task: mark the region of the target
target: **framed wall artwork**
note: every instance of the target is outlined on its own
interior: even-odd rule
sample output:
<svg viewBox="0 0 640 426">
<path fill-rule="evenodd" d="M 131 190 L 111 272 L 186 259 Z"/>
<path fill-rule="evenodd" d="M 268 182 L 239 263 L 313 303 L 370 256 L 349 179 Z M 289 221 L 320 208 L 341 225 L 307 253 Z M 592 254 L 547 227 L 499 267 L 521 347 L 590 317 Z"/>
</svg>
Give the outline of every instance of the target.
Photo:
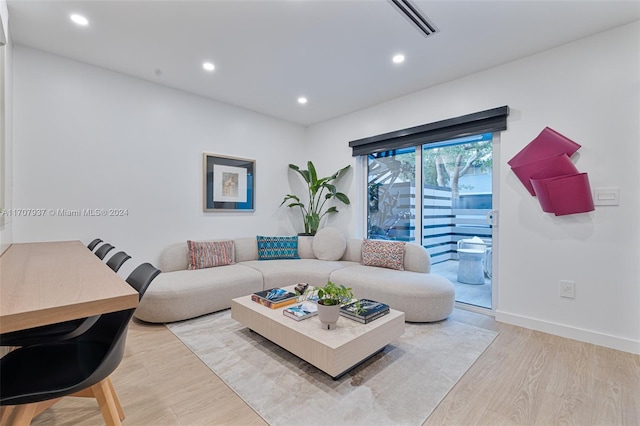
<svg viewBox="0 0 640 426">
<path fill-rule="evenodd" d="M 219 211 L 255 211 L 255 160 L 225 156 L 216 154 L 204 153 L 203 157 L 204 197 L 204 212 Z"/>
</svg>

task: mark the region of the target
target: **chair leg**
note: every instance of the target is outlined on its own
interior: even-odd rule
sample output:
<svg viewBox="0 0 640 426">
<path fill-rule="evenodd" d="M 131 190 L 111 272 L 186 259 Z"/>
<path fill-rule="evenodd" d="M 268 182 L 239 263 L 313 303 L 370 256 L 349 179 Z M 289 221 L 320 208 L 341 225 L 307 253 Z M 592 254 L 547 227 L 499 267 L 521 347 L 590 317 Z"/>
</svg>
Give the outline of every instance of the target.
<svg viewBox="0 0 640 426">
<path fill-rule="evenodd" d="M 94 398 L 95 398 L 94 392 L 93 392 L 92 388 L 87 388 L 85 389 L 77 392 L 70 395 L 68 396 L 75 397 Z"/>
<path fill-rule="evenodd" d="M 36 409 L 33 417 L 37 416 L 44 411 L 49 408 L 62 399 L 63 398 L 55 398 L 57 399 L 45 400 L 47 401 L 42 401 L 36 404 Z"/>
<path fill-rule="evenodd" d="M 121 421 L 125 419 L 125 415 L 121 405 L 116 393 L 112 382 L 108 376 L 105 380 L 109 387 L 110 393 L 113 399 L 119 417 Z M 97 396 L 95 392 L 93 387 L 92 387 L 79 391 L 69 396 L 76 397 L 87 397 L 97 399 Z"/>
<path fill-rule="evenodd" d="M 31 421 L 35 415 L 37 403 L 32 403 L 30 404 L 23 404 L 14 406 L 13 410 L 9 410 L 10 412 L 6 419 L 2 419 L 7 421 L 2 425 L 20 426 L 26 426 L 30 425 Z M 5 413 L 3 411 L 3 418 Z"/>
<path fill-rule="evenodd" d="M 0 425 L 4 425 L 8 423 L 8 420 L 15 407 L 16 406 L 1 406 L 0 409 Z"/>
<path fill-rule="evenodd" d="M 14 406 L 4 406 L 0 407 L 0 424 L 1 426 L 17 424 L 16 421 L 17 416 L 26 416 L 25 414 L 21 414 L 21 412 L 31 413 L 30 415 L 32 419 L 37 416 L 50 407 L 57 403 L 61 398 L 54 399 L 30 404 Z M 16 411 L 16 407 L 22 407 L 20 411 Z M 30 422 L 24 423 L 29 425 Z"/>
<path fill-rule="evenodd" d="M 105 422 L 107 426 L 120 426 L 121 424 L 119 411 L 118 410 L 111 389 L 106 379 L 91 387 L 91 388 L 95 395 Z"/>
<path fill-rule="evenodd" d="M 109 385 L 110 390 L 112 395 L 121 421 L 125 419 L 125 415 L 123 410 L 112 382 L 108 376 L 106 379 Z"/>
</svg>

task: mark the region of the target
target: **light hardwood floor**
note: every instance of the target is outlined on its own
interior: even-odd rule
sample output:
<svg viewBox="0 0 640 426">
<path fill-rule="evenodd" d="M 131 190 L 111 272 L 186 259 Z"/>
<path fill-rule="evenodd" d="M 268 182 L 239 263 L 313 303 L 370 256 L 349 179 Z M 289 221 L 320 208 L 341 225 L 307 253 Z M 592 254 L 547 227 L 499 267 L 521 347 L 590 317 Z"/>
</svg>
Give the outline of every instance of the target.
<svg viewBox="0 0 640 426">
<path fill-rule="evenodd" d="M 496 322 L 492 317 L 456 309 L 451 319 L 500 332 L 499 336 L 456 385 L 423 425 L 556 425 L 560 424 L 587 425 L 640 425 L 640 356 L 579 342 Z M 150 325 L 134 321 L 130 327 L 125 358 L 112 379 L 126 414 L 124 425 L 261 425 L 267 424 L 194 355 L 164 326 Z M 102 418 L 95 401 L 68 397 L 37 417 L 32 425 L 102 425 Z"/>
</svg>

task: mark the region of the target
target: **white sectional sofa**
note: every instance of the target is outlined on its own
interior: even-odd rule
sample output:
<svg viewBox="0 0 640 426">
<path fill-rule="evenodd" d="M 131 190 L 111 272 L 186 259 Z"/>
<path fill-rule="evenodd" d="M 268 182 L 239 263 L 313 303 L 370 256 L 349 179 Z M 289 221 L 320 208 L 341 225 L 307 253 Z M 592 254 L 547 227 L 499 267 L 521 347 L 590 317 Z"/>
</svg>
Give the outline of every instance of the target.
<svg viewBox="0 0 640 426">
<path fill-rule="evenodd" d="M 179 321 L 230 308 L 232 299 L 262 290 L 305 282 L 313 286 L 322 286 L 329 280 L 352 288 L 355 297 L 374 299 L 388 304 L 393 308 L 404 312 L 406 321 L 413 322 L 431 322 L 445 319 L 452 313 L 455 298 L 454 285 L 444 277 L 430 273 L 430 258 L 428 252 L 418 244 L 408 243 L 404 246 L 403 261 L 403 271 L 361 264 L 363 239 L 345 239 L 336 228 L 324 228 L 314 237 L 298 237 L 298 259 L 258 260 L 256 237 L 234 239 L 235 264 L 188 271 L 188 250 L 186 242 L 175 244 L 165 249 L 161 255 L 158 265 L 163 272 L 152 282 L 135 313 L 138 319 L 149 322 L 160 323 Z"/>
</svg>

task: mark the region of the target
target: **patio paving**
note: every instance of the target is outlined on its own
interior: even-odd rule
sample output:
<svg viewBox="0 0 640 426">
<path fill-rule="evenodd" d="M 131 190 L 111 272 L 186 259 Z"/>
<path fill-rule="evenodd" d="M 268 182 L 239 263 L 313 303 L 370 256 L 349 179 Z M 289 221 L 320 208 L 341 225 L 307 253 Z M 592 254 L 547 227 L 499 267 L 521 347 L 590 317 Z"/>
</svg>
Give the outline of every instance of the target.
<svg viewBox="0 0 640 426">
<path fill-rule="evenodd" d="M 491 309 L 492 294 L 491 279 L 485 276 L 485 284 L 479 285 L 461 283 L 457 281 L 458 264 L 458 260 L 450 260 L 431 265 L 431 272 L 446 277 L 454 284 L 456 293 L 456 301 L 459 302 L 481 307 Z"/>
</svg>

